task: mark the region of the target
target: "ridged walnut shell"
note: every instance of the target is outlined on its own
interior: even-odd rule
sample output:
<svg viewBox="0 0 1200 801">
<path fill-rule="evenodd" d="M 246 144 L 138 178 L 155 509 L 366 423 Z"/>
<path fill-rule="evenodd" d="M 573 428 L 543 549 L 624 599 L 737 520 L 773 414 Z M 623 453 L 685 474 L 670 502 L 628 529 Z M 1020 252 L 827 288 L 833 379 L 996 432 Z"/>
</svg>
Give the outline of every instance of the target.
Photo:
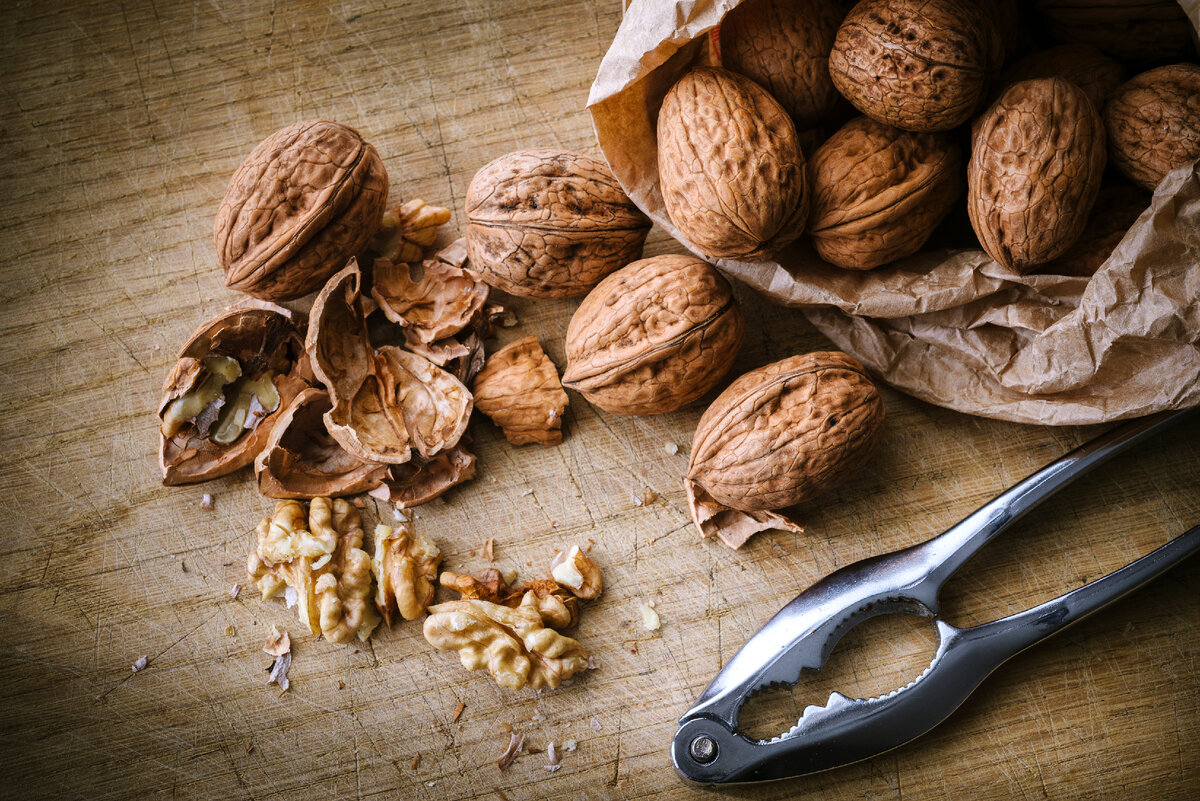
<svg viewBox="0 0 1200 801">
<path fill-rule="evenodd" d="M 862 364 L 841 352 L 816 352 L 788 358 L 744 374 L 723 391 L 702 416 L 693 440 L 688 478 L 725 507 L 747 511 L 772 510 L 803 502 L 845 481 L 865 464 L 878 444 L 885 416 L 883 401 Z"/>
<path fill-rule="evenodd" d="M 727 373 L 744 339 L 744 318 L 727 280 L 710 265 L 692 256 L 663 255 L 640 260 L 607 277 L 586 297 L 569 323 L 566 340 L 567 365 L 562 384 L 581 393 L 593 404 L 610 413 L 640 415 L 661 413 L 676 410 L 707 392 Z"/>
<path fill-rule="evenodd" d="M 1171 169 L 1191 163 L 1200 157 L 1200 66 L 1187 63 L 1164 66 L 1137 75 L 1114 92 L 1104 110 L 1104 122 L 1108 137 L 1110 158 L 1120 172 L 1142 187 L 1152 191 Z"/>
<path fill-rule="evenodd" d="M 767 260 L 802 233 L 808 210 L 808 192 L 804 159 L 788 112 L 761 87 L 746 77 L 718 68 L 698 67 L 685 74 L 665 96 L 657 122 L 658 172 L 665 206 L 672 223 L 699 253 L 709 258 L 755 262 Z"/>
<path fill-rule="evenodd" d="M 1039 273 L 1073 276 L 1092 276 L 1106 262 L 1116 246 L 1150 204 L 1151 196 L 1146 190 L 1128 183 L 1121 183 L 1102 187 L 1083 231 L 1078 240 L 1064 254 L 1039 268 Z"/>
<path fill-rule="evenodd" d="M 586 155 L 557 149 L 545 148 L 513 152 L 491 162 L 477 172 L 468 187 L 465 204 L 468 222 L 465 237 L 470 264 L 490 285 L 514 295 L 539 298 L 562 298 L 583 295 L 606 275 L 640 256 L 651 221 L 632 203 L 605 162 Z"/>
<path fill-rule="evenodd" d="M 949 130 L 968 120 L 980 102 L 989 72 L 999 67 L 1004 57 L 1004 44 L 996 26 L 994 8 L 962 0 L 862 0 L 850 12 L 840 25 L 830 57 L 829 68 L 834 85 L 851 103 L 870 118 L 907 130 L 924 132 Z"/>
<path fill-rule="evenodd" d="M 837 5 L 826 0 L 749 0 L 738 6 L 723 19 L 720 28 L 720 52 L 722 65 L 753 80 L 764 88 L 785 108 L 800 131 L 824 125 L 826 116 L 835 109 L 840 97 L 829 76 L 828 59 L 843 12 Z"/>
<path fill-rule="evenodd" d="M 1048 262 L 1065 252 L 1080 236 L 1096 198 L 1106 160 L 1104 126 L 1086 94 L 1075 84 L 1056 78 L 1022 81 L 1006 89 L 974 126 L 972 156 L 968 169 L 968 211 L 972 225 L 985 251 L 1001 264 L 1023 270 Z"/>
<path fill-rule="evenodd" d="M 1069 44 L 1054 47 L 1030 54 L 1005 70 L 999 81 L 1003 87 L 1023 80 L 1054 77 L 1062 78 L 1078 85 L 1088 96 L 1097 111 L 1102 110 L 1111 93 L 1127 79 L 1128 73 L 1124 66 L 1114 59 L 1107 56 L 1096 47 L 1084 44 Z"/>
<path fill-rule="evenodd" d="M 948 134 L 907 132 L 862 116 L 846 124 L 815 152 L 810 163 L 813 190 L 809 229 L 815 249 L 824 260 L 844 268 L 866 270 L 916 253 L 958 200 L 964 188 L 962 151 Z"/>
<path fill-rule="evenodd" d="M 1035 6 L 1044 18 L 1044 23 L 1055 40 L 1066 43 L 1092 44 L 1118 60 L 1133 62 L 1159 62 L 1172 59 L 1194 57 L 1193 29 L 1180 3 L 1175 0 L 1039 0 Z"/>
<path fill-rule="evenodd" d="M 216 218 L 214 232 L 217 255 L 229 287 L 269 301 L 298 298 L 321 287 L 327 279 L 364 248 L 380 224 L 388 193 L 388 177 L 377 151 L 354 130 L 338 123 L 317 120 L 297 123 L 280 130 L 258 145 L 240 166 L 230 181 Z"/>
</svg>

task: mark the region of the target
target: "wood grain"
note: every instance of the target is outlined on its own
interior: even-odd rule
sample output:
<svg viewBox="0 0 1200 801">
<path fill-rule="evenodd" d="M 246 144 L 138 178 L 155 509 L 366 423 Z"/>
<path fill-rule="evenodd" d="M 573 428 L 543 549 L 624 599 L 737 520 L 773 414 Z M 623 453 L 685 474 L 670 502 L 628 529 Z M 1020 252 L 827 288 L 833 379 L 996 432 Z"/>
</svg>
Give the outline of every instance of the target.
<svg viewBox="0 0 1200 801">
<path fill-rule="evenodd" d="M 211 222 L 228 176 L 254 144 L 282 125 L 317 116 L 357 127 L 384 155 L 396 198 L 420 197 L 455 208 L 454 230 L 463 228 L 462 197 L 475 169 L 512 148 L 555 145 L 597 153 L 583 100 L 597 65 L 619 23 L 620 5 L 610 0 L 486 2 L 80 2 L 6 4 L 0 12 L 3 168 L 0 221 L 5 267 L 0 277 L 0 499 L 7 523 L 0 544 L 0 796 L 7 798 L 671 798 L 709 797 L 677 780 L 666 755 L 676 719 L 741 643 L 800 588 L 841 564 L 934 535 L 1004 487 L 1097 432 L 1020 426 L 957 415 L 885 390 L 889 420 L 881 454 L 851 484 L 798 511 L 809 533 L 762 535 L 736 554 L 691 532 L 680 482 L 693 429 L 708 398 L 669 416 L 630 419 L 598 413 L 573 393 L 562 446 L 512 448 L 486 420 L 472 424 L 481 466 L 476 481 L 420 512 L 417 525 L 448 553 L 447 568 L 481 568 L 472 551 L 494 536 L 498 563 L 537 577 L 557 545 L 591 540 L 608 589 L 583 615 L 577 634 L 602 667 L 555 693 L 509 693 L 425 644 L 417 625 L 399 625 L 355 649 L 311 640 L 282 606 L 228 591 L 241 582 L 254 525 L 271 507 L 244 474 L 193 488 L 160 486 L 154 408 L 175 351 L 197 325 L 234 301 L 214 263 Z M 1142 592 L 1004 666 L 944 725 L 922 740 L 873 761 L 799 781 L 729 791 L 742 798 L 1193 798 L 1200 787 L 1200 563 L 1193 559 Z M 990 546 L 953 581 L 944 604 L 953 623 L 978 622 L 1031 605 L 1110 571 L 1200 521 L 1200 424 L 1193 423 L 1111 464 Z M 814 685 L 752 704 L 750 727 L 779 730 L 830 689 L 873 691 L 908 681 L 931 651 L 927 628 L 901 618 L 858 632 Z M 794 311 L 772 307 L 739 288 L 751 327 L 735 372 L 828 344 Z M 577 301 L 513 301 L 522 322 L 500 341 L 536 334 L 561 368 L 565 328 Z M 261 645 L 272 624 L 292 629 L 296 655 L 288 694 L 266 685 Z M 505 773 L 494 764 L 507 740 L 503 723 L 524 731 L 534 748 L 576 739 L 557 774 L 544 770 L 545 754 L 525 754 Z M 661 632 L 641 629 L 639 605 L 653 599 L 662 617 Z M 647 254 L 680 250 L 655 230 Z M 200 509 L 202 493 L 213 493 L 216 509 Z M 145 654 L 149 667 L 134 675 L 129 666 Z M 661 499 L 638 505 L 646 489 Z"/>
</svg>

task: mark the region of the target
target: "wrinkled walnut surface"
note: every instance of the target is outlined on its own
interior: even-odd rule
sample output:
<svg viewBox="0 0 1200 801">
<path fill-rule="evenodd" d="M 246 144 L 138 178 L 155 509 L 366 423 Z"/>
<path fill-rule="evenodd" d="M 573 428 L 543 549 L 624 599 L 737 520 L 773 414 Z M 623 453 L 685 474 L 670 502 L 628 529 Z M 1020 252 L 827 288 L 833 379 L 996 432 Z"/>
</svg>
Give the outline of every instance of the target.
<svg viewBox="0 0 1200 801">
<path fill-rule="evenodd" d="M 527 582 L 516 588 L 510 587 L 496 568 L 487 568 L 473 576 L 444 572 L 439 577 L 440 586 L 459 592 L 463 599 L 480 600 L 514 608 L 521 605 L 527 595 L 533 595 L 544 624 L 549 627 L 560 630 L 574 626 L 578 620 L 578 597 L 554 580 L 541 579 Z"/>
<path fill-rule="evenodd" d="M 824 260 L 846 269 L 869 269 L 916 253 L 959 199 L 964 187 L 961 150 L 953 139 L 947 134 L 907 132 L 862 116 L 846 124 L 817 149 L 810 163 L 813 189 L 812 206 L 809 227 L 815 249 Z"/>
<path fill-rule="evenodd" d="M 582 393 L 591 403 L 609 412 L 623 414 L 650 414 L 673 411 L 705 394 L 726 374 L 744 339 L 744 317 L 728 282 L 713 266 L 687 255 L 661 255 L 637 261 L 605 278 L 584 300 L 571 319 L 566 336 L 567 367 L 563 379 L 564 385 Z"/>
<path fill-rule="evenodd" d="M 268 137 L 253 150 L 232 177 L 216 217 L 214 232 L 218 260 L 225 272 L 227 286 L 270 301 L 297 298 L 314 290 L 364 247 L 378 228 L 388 193 L 388 178 L 378 153 L 352 129 L 336 123 L 318 120 L 293 124 Z"/>
<path fill-rule="evenodd" d="M 1138 75 L 1118 88 L 1103 111 L 1111 161 L 1128 178 L 1151 192 L 1171 169 L 1191 163 L 1200 157 L 1200 66 L 1188 63 L 1164 66 Z"/>
<path fill-rule="evenodd" d="M 468 225 L 464 236 L 471 264 L 489 284 L 514 295 L 543 298 L 561 298 L 582 295 L 607 274 L 639 256 L 651 223 L 625 194 L 606 163 L 583 154 L 549 148 L 516 151 L 496 159 L 479 170 L 470 182 L 465 202 Z"/>
<path fill-rule="evenodd" d="M 474 379 L 474 406 L 500 426 L 507 440 L 513 444 L 557 444 L 562 441 L 562 416 L 568 404 L 568 398 L 559 380 L 557 369 L 541 348 L 536 337 L 531 336 L 511 343 L 498 350 L 488 358 L 484 367 Z"/>
<path fill-rule="evenodd" d="M 422 344 L 428 344 L 457 334 L 470 324 L 473 317 L 481 311 L 489 295 L 489 287 L 468 271 L 437 260 L 429 260 L 415 266 L 379 259 L 373 265 L 371 294 L 388 319 L 404 328 L 406 336 Z"/>
<path fill-rule="evenodd" d="M 1008 87 L 973 127 L 972 157 L 968 169 L 968 210 L 972 225 L 985 251 L 1003 265 L 1023 270 L 1050 261 L 1063 253 L 1079 238 L 1098 192 L 1106 160 L 1104 126 L 1086 94 L 1074 84 L 1057 78 L 1027 80 Z"/>
<path fill-rule="evenodd" d="M 380 524 L 374 529 L 372 568 L 376 581 L 375 606 L 390 627 L 392 620 L 392 610 L 396 609 L 404 620 L 414 620 L 423 615 L 434 599 L 434 587 L 442 557 L 440 550 L 423 536 L 413 534 L 408 525 L 401 523 L 395 528 Z"/>
<path fill-rule="evenodd" d="M 777 509 L 805 501 L 845 480 L 864 465 L 877 446 L 884 419 L 884 406 L 878 391 L 860 362 L 841 352 L 818 352 L 790 357 L 742 375 L 721 393 L 701 418 L 693 442 L 687 479 L 699 485 L 720 505 L 746 511 Z"/>
<path fill-rule="evenodd" d="M 793 123 L 779 103 L 750 79 L 720 68 L 698 67 L 682 76 L 665 96 L 657 122 L 658 170 L 663 201 L 672 223 L 697 251 L 707 257 L 755 262 L 766 260 L 801 235 L 808 212 L 808 189 L 805 166 Z"/>
<path fill-rule="evenodd" d="M 1004 87 L 1027 79 L 1057 77 L 1076 84 L 1086 93 L 1097 111 L 1102 110 L 1111 93 L 1127 79 L 1129 73 L 1121 63 L 1106 55 L 1094 46 L 1083 44 L 1069 44 L 1054 47 L 1028 55 L 1005 70 L 999 82 Z"/>
<path fill-rule="evenodd" d="M 1101 188 L 1091 213 L 1080 237 L 1063 255 L 1039 267 L 1037 271 L 1041 273 L 1074 276 L 1091 276 L 1102 266 L 1139 216 L 1150 206 L 1151 194 L 1140 187 L 1122 183 Z"/>
</svg>

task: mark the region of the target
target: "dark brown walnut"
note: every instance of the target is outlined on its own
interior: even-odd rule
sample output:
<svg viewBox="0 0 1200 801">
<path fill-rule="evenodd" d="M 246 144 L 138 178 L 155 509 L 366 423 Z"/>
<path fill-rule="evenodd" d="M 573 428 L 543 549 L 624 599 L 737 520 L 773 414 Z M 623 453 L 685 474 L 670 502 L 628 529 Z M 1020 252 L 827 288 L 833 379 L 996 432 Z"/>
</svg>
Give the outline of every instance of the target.
<svg viewBox="0 0 1200 801">
<path fill-rule="evenodd" d="M 665 95 L 657 122 L 658 169 L 661 193 L 670 220 L 696 251 L 707 258 L 757 262 L 767 260 L 802 234 L 808 211 L 808 192 L 804 161 L 793 122 L 780 104 L 752 80 L 723 69 L 699 66 L 685 74 Z"/>
<path fill-rule="evenodd" d="M 423 345 L 453 336 L 466 328 L 488 300 L 489 287 L 471 272 L 435 259 L 412 265 L 404 263 L 395 264 L 386 259 L 377 259 L 373 264 L 371 294 L 387 318 L 403 328 L 406 338 Z"/>
<path fill-rule="evenodd" d="M 694 437 L 687 479 L 722 506 L 743 511 L 772 510 L 803 502 L 845 481 L 865 464 L 878 444 L 884 420 L 884 403 L 860 362 L 841 352 L 818 352 L 794 356 L 752 371 L 735 380 L 703 414 Z"/>
<path fill-rule="evenodd" d="M 1076 243 L 1061 256 L 1038 268 L 1037 272 L 1048 274 L 1075 276 L 1091 276 L 1102 266 L 1139 216 L 1150 206 L 1151 194 L 1142 188 L 1123 183 L 1101 188 L 1087 223 Z"/>
<path fill-rule="evenodd" d="M 1060 256 L 1079 238 L 1097 195 L 1106 160 L 1103 124 L 1084 91 L 1071 82 L 1057 78 L 1027 80 L 1008 87 L 973 127 L 972 158 L 968 168 L 968 211 L 972 225 L 985 251 L 999 263 L 1024 271 Z"/>
<path fill-rule="evenodd" d="M 326 430 L 323 416 L 332 406 L 327 393 L 319 388 L 308 388 L 301 392 L 282 412 L 266 445 L 254 461 L 260 493 L 273 498 L 309 499 L 352 495 L 378 487 L 388 475 L 388 465 L 365 461 L 346 451 Z"/>
<path fill-rule="evenodd" d="M 957 143 L 948 134 L 907 132 L 862 116 L 848 123 L 831 137 L 814 154 L 810 164 L 812 179 L 812 209 L 808 226 L 815 249 L 824 260 L 844 268 L 866 270 L 916 253 L 963 194 L 963 159 Z"/>
<path fill-rule="evenodd" d="M 556 368 L 541 348 L 536 337 L 531 336 L 506 345 L 489 357 L 483 369 L 474 379 L 475 406 L 499 426 L 510 443 L 517 445 L 534 443 L 552 445 L 562 442 L 562 416 L 568 404 L 568 398 L 561 385 Z"/>
<path fill-rule="evenodd" d="M 165 382 L 158 412 L 160 419 L 160 463 L 166 485 L 188 484 L 223 476 L 250 464 L 267 443 L 273 428 L 292 399 L 312 380 L 295 317 L 291 311 L 267 302 L 252 302 L 230 310 L 201 326 L 181 349 L 177 362 Z"/>
<path fill-rule="evenodd" d="M 1174 0 L 1039 0 L 1036 7 L 1053 37 L 1059 42 L 1089 44 L 1122 61 L 1140 63 L 1195 57 L 1194 32 L 1180 3 Z"/>
<path fill-rule="evenodd" d="M 1200 157 L 1200 66 L 1188 63 L 1164 66 L 1137 75 L 1114 92 L 1104 110 L 1104 121 L 1108 137 L 1110 159 L 1120 172 L 1139 185 L 1152 191 L 1171 169 L 1192 163 Z"/>
<path fill-rule="evenodd" d="M 834 85 L 851 103 L 870 118 L 907 130 L 924 132 L 949 130 L 968 120 L 980 102 L 989 73 L 1001 65 L 1005 49 L 992 8 L 964 0 L 863 0 L 852 9 L 839 27 L 828 66 Z"/>
<path fill-rule="evenodd" d="M 626 195 L 606 163 L 589 156 L 559 149 L 543 148 L 513 152 L 491 162 L 478 171 L 468 187 L 465 204 L 468 223 L 465 235 L 467 250 L 472 266 L 488 284 L 515 295 L 542 298 L 562 298 L 583 295 L 605 275 L 639 257 L 651 223 Z"/>
<path fill-rule="evenodd" d="M 295 298 L 316 290 L 352 256 L 362 251 L 379 226 L 388 193 L 388 177 L 377 151 L 354 130 L 338 123 L 317 120 L 293 124 L 273 134 L 250 153 L 231 179 L 216 218 L 214 232 L 218 260 L 225 273 L 227 286 L 261 298 L 278 301 Z"/>
<path fill-rule="evenodd" d="M 1074 44 L 1057 46 L 1030 54 L 1006 69 L 1000 80 L 1001 86 L 1005 87 L 1023 80 L 1038 78 L 1058 77 L 1076 84 L 1086 93 L 1097 111 L 1103 109 L 1108 97 L 1127 77 L 1127 71 L 1121 63 L 1108 56 L 1092 45 Z"/>
<path fill-rule="evenodd" d="M 606 411 L 619 414 L 651 414 L 674 411 L 711 390 L 727 372 L 744 341 L 744 317 L 728 282 L 716 269 L 696 258 L 684 255 L 662 255 L 637 261 L 605 278 L 584 300 L 569 323 L 566 339 L 567 364 L 562 384 L 583 394 L 588 401 Z"/>
<path fill-rule="evenodd" d="M 383 483 L 368 492 L 372 496 L 392 503 L 399 508 L 409 508 L 424 504 L 439 498 L 450 489 L 475 477 L 476 458 L 461 440 L 451 448 L 428 459 L 415 455 L 409 462 L 390 466 L 388 474 Z"/>
<path fill-rule="evenodd" d="M 800 131 L 824 125 L 826 116 L 836 108 L 840 97 L 829 76 L 828 59 L 838 27 L 845 11 L 827 0 L 749 0 L 740 4 L 722 20 L 719 34 L 722 65 L 751 79 L 766 89 L 790 115 Z"/>
</svg>

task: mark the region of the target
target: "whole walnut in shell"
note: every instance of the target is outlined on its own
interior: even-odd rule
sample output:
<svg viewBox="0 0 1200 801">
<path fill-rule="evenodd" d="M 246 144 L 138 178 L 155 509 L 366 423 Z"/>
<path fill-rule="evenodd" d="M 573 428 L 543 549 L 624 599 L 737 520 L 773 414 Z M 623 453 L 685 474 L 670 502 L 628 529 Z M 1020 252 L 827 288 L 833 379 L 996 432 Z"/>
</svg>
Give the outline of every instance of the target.
<svg viewBox="0 0 1200 801">
<path fill-rule="evenodd" d="M 583 295 L 603 277 L 639 256 L 652 222 L 628 198 L 606 163 L 581 153 L 545 148 L 513 152 L 491 162 L 478 171 L 468 187 L 465 203 L 468 222 L 465 237 L 470 262 L 488 284 L 515 295 L 540 298 L 562 298 Z"/>
<path fill-rule="evenodd" d="M 1043 17 L 1051 35 L 1059 42 L 1089 44 L 1120 60 L 1132 62 L 1152 62 L 1191 57 L 1195 55 L 1194 32 L 1181 4 L 1173 0 L 1037 0 L 1036 9 Z"/>
<path fill-rule="evenodd" d="M 823 0 L 749 0 L 740 4 L 722 20 L 719 31 L 722 65 L 751 79 L 766 89 L 785 108 L 800 131 L 824 125 L 826 116 L 836 108 L 840 97 L 829 76 L 828 59 L 839 24 L 844 14 L 837 4 Z"/>
<path fill-rule="evenodd" d="M 365 246 L 379 227 L 388 194 L 388 177 L 376 150 L 350 127 L 320 120 L 296 123 L 273 134 L 254 149 L 232 177 L 215 220 L 214 234 L 218 260 L 225 273 L 227 286 L 267 300 L 292 300 L 317 289 Z"/>
<path fill-rule="evenodd" d="M 685 74 L 665 95 L 657 122 L 658 166 L 661 193 L 670 220 L 696 251 L 708 258 L 755 262 L 767 260 L 802 233 L 808 210 L 808 192 L 804 160 L 793 123 L 784 109 L 761 87 L 746 77 L 718 68 L 698 67 Z"/>
<path fill-rule="evenodd" d="M 876 388 L 860 362 L 841 352 L 818 352 L 794 356 L 751 371 L 734 381 L 702 415 L 693 442 L 687 479 L 724 507 L 748 511 L 777 509 L 806 501 L 846 480 L 866 463 L 878 444 L 884 420 L 884 404 Z"/>
<path fill-rule="evenodd" d="M 962 0 L 863 0 L 851 10 L 839 27 L 828 66 L 834 85 L 855 107 L 873 119 L 910 131 L 946 131 L 966 121 L 980 102 L 989 72 L 998 68 L 1004 58 L 1004 44 L 996 25 L 995 8 Z"/>
<path fill-rule="evenodd" d="M 1112 95 L 1104 111 L 1104 120 L 1112 162 L 1123 175 L 1151 192 L 1171 169 L 1192 163 L 1200 157 L 1200 65 L 1185 63 L 1165 66 L 1142 73 L 1119 87 Z"/>
<path fill-rule="evenodd" d="M 1086 94 L 1077 85 L 1058 78 L 1026 80 L 1007 88 L 985 114 L 974 124 L 972 157 L 968 169 L 968 212 L 974 229 L 985 251 L 1000 264 L 1024 270 L 1049 261 L 1064 253 L 1080 236 L 1098 192 L 1106 160 L 1103 125 Z"/>
<path fill-rule="evenodd" d="M 1076 84 L 1086 93 L 1097 111 L 1102 110 L 1110 94 L 1127 79 L 1127 72 L 1125 67 L 1093 46 L 1084 44 L 1067 44 L 1032 53 L 1005 70 L 999 81 L 1003 87 L 1023 80 L 1054 77 L 1062 78 Z"/>
<path fill-rule="evenodd" d="M 1102 187 L 1082 233 L 1076 242 L 1064 254 L 1038 268 L 1039 273 L 1072 276 L 1091 276 L 1104 264 L 1138 218 L 1150 206 L 1151 196 L 1145 189 L 1125 183 Z"/>
<path fill-rule="evenodd" d="M 916 253 L 961 196 L 963 187 L 961 150 L 948 134 L 907 132 L 862 116 L 850 122 L 828 139 L 814 154 L 810 164 L 812 176 L 812 206 L 809 227 L 815 249 L 824 260 L 843 268 L 866 270 Z"/>
<path fill-rule="evenodd" d="M 726 374 L 744 339 L 744 318 L 727 280 L 709 264 L 686 255 L 662 255 L 637 261 L 605 278 L 584 300 L 568 325 L 566 341 L 567 363 L 563 384 L 582 393 L 591 403 L 609 412 L 621 414 L 651 414 L 673 411 L 705 394 Z"/>
</svg>

